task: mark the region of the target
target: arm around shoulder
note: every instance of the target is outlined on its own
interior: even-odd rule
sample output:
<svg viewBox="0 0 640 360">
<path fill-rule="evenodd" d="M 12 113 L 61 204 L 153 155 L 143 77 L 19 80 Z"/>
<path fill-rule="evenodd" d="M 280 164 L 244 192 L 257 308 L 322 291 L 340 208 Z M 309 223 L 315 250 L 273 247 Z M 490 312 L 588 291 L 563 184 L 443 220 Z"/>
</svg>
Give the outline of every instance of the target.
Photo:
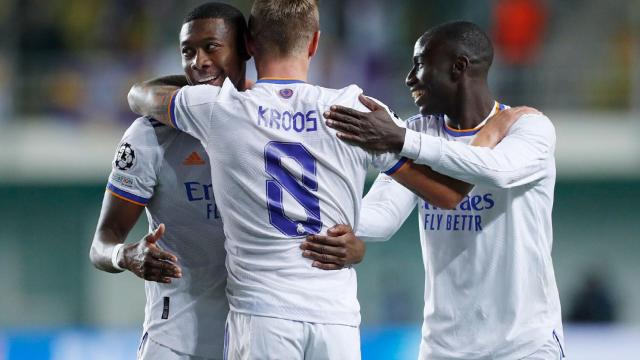
<svg viewBox="0 0 640 360">
<path fill-rule="evenodd" d="M 127 99 L 131 110 L 135 113 L 142 116 L 149 116 L 167 125 L 172 126 L 169 110 L 173 96 L 179 88 L 178 86 L 162 84 L 158 83 L 157 79 L 154 79 L 133 85 L 128 94 Z"/>
<path fill-rule="evenodd" d="M 428 135 L 412 132 L 418 139 L 412 142 L 413 146 L 410 152 L 403 152 L 416 158 L 417 163 L 429 165 L 435 171 L 466 182 L 478 185 L 486 185 L 501 188 L 508 188 L 518 186 L 536 181 L 545 176 L 548 158 L 553 156 L 553 152 L 555 148 L 555 131 L 551 122 L 545 115 L 528 114 L 520 117 L 512 127 L 502 141 L 493 148 L 473 146 Z"/>
</svg>

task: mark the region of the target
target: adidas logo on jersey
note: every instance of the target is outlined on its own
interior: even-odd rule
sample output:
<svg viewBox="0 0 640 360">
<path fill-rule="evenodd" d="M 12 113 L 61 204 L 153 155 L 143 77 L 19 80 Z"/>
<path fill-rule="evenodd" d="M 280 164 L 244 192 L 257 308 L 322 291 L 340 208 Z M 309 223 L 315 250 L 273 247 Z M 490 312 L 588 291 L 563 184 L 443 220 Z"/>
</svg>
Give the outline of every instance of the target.
<svg viewBox="0 0 640 360">
<path fill-rule="evenodd" d="M 200 157 L 198 153 L 194 151 L 183 161 L 183 165 L 204 165 L 206 162 Z"/>
</svg>

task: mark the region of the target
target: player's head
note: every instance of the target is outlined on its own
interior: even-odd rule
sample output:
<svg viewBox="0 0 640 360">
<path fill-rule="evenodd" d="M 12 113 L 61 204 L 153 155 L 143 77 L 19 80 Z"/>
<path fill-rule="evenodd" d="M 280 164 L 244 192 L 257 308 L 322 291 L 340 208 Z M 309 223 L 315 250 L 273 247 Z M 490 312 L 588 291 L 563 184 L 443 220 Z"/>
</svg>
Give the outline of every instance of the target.
<svg viewBox="0 0 640 360">
<path fill-rule="evenodd" d="M 316 0 L 256 0 L 253 5 L 249 21 L 249 29 L 248 46 L 251 53 L 256 59 L 263 58 L 270 58 L 277 59 L 289 57 L 302 57 L 309 58 L 315 54 L 319 38 L 319 12 Z"/>
<path fill-rule="evenodd" d="M 486 85 L 487 75 L 493 59 L 493 46 L 487 34 L 478 26 L 470 22 L 461 21 L 447 23 L 434 27 L 423 34 L 415 43 L 413 55 L 413 66 L 407 77 L 406 82 L 410 88 L 415 101 L 423 115 L 444 113 L 459 101 L 457 95 L 462 87 L 468 87 L 474 83 Z"/>
<path fill-rule="evenodd" d="M 245 36 L 247 29 L 246 21 L 242 13 L 234 7 L 226 4 L 211 2 L 200 5 L 192 10 L 184 19 L 180 34 L 180 49 L 182 57 L 182 66 L 188 81 L 191 85 L 206 84 L 221 86 L 228 76 L 238 88 L 244 87 L 245 71 L 245 63 L 249 58 L 245 44 Z"/>
</svg>

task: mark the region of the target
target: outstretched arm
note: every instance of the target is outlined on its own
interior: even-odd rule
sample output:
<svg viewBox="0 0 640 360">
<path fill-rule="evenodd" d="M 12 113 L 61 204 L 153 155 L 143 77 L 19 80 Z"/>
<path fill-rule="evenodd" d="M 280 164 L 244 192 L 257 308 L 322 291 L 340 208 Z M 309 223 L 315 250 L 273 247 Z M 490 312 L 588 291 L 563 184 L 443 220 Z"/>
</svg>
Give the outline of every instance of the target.
<svg viewBox="0 0 640 360">
<path fill-rule="evenodd" d="M 178 278 L 182 276 L 180 267 L 176 265 L 177 259 L 174 255 L 160 249 L 155 243 L 162 237 L 164 231 L 164 225 L 160 225 L 154 232 L 149 234 L 139 241 L 135 243 L 126 244 L 114 255 L 114 249 L 116 245 L 123 244 L 128 234 L 137 221 L 144 207 L 118 198 L 106 191 L 100 216 L 90 251 L 90 259 L 95 267 L 106 272 L 115 273 L 123 271 L 112 265 L 114 259 L 118 267 L 132 272 L 137 276 L 146 280 L 166 283 L 170 283 L 172 278 Z"/>
<path fill-rule="evenodd" d="M 405 146 L 407 134 L 419 134 L 413 131 L 397 126 L 386 110 L 381 106 L 367 97 L 361 95 L 360 101 L 372 112 L 361 112 L 354 109 L 338 106 L 332 106 L 330 111 L 324 114 L 328 126 L 338 130 L 337 136 L 347 142 L 373 152 L 401 152 Z M 435 170 L 430 165 L 420 161 L 421 166 L 409 161 L 401 170 L 392 175 L 398 182 L 415 192 L 418 196 L 439 207 L 452 209 L 466 196 L 473 186 L 469 183 L 458 179 L 467 180 L 460 177 L 453 178 Z M 482 147 L 493 148 L 502 140 L 513 123 L 524 114 L 537 113 L 536 109 L 526 108 L 518 108 L 502 111 L 491 119 L 488 123 L 476 136 L 471 144 L 475 147 Z M 418 136 L 430 137 L 424 133 Z M 416 156 L 410 159 L 422 160 Z"/>
<path fill-rule="evenodd" d="M 143 116 L 149 116 L 167 125 L 172 126 L 169 114 L 169 107 L 173 94 L 181 87 L 188 85 L 185 75 L 171 75 L 146 81 L 133 85 L 128 94 L 128 102 L 131 109 L 134 113 Z"/>
<path fill-rule="evenodd" d="M 414 162 L 428 165 L 438 172 L 472 183 L 501 188 L 507 188 L 519 186 L 537 181 L 547 175 L 551 169 L 550 165 L 555 147 L 555 130 L 550 120 L 543 115 L 532 113 L 518 116 L 518 121 L 509 129 L 509 133 L 499 144 L 492 148 L 471 146 L 407 130 L 405 146 L 400 154 L 417 160 Z"/>
<path fill-rule="evenodd" d="M 393 152 L 398 153 L 402 150 L 406 129 L 397 125 L 383 106 L 361 94 L 360 101 L 372 112 L 361 112 L 350 108 L 339 106 L 333 106 L 324 114 L 328 126 L 338 130 L 337 136 L 344 141 L 353 145 L 359 146 L 369 151 L 378 152 Z M 410 159 L 400 170 L 395 172 L 392 176 L 396 181 L 412 191 L 418 196 L 439 207 L 450 209 L 455 207 L 474 186 L 467 183 L 433 171 L 430 167 L 416 164 Z"/>
<path fill-rule="evenodd" d="M 396 124 L 384 107 L 364 95 L 360 95 L 360 101 L 372 112 L 363 112 L 343 106 L 333 106 L 324 115 L 328 126 L 338 131 L 337 136 L 344 141 L 372 152 L 387 152 L 400 153 L 406 145 L 405 141 L 407 129 Z M 525 107 L 518 107 L 504 110 L 493 116 L 476 136 L 471 144 L 473 146 L 493 148 L 503 139 L 514 122 L 522 116 L 529 114 L 541 114 L 536 109 Z"/>
</svg>

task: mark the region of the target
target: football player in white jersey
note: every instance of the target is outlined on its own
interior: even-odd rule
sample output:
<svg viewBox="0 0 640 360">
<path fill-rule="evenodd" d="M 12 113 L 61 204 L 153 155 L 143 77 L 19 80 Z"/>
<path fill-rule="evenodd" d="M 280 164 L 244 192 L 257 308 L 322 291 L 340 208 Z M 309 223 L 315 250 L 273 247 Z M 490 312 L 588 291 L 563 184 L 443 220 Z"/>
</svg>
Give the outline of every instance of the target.
<svg viewBox="0 0 640 360">
<path fill-rule="evenodd" d="M 379 109 L 370 113 L 337 107 L 329 115 L 331 126 L 341 132 L 341 137 L 368 149 L 396 152 L 441 173 L 475 184 L 474 189 L 454 209 L 449 210 L 422 200 L 387 176 L 380 176 L 364 199 L 358 231 L 363 238 L 386 239 L 394 233 L 418 203 L 420 212 L 420 236 L 426 275 L 425 308 L 420 359 L 438 360 L 451 359 L 503 359 L 554 360 L 564 357 L 560 303 L 551 259 L 552 237 L 551 218 L 555 177 L 555 130 L 549 119 L 542 114 L 530 113 L 521 116 L 498 145 L 492 148 L 468 146 L 488 118 L 505 107 L 493 99 L 487 84 L 487 76 L 493 57 L 491 41 L 479 27 L 469 22 L 454 22 L 438 26 L 426 32 L 415 44 L 412 69 L 406 80 L 421 114 L 408 120 L 406 129 L 398 127 L 386 113 Z"/>
<path fill-rule="evenodd" d="M 444 176 L 436 177 L 425 166 L 418 166 L 389 153 L 372 154 L 339 141 L 322 120 L 322 114 L 334 103 L 366 110 L 359 100 L 361 89 L 354 85 L 341 89 L 328 89 L 305 83 L 310 59 L 316 52 L 319 39 L 319 13 L 314 0 L 259 0 L 254 3 L 249 24 L 248 46 L 255 60 L 259 79 L 252 89 L 240 93 L 228 80 L 221 86 L 174 87 L 145 83 L 134 86 L 128 96 L 133 112 L 150 116 L 192 135 L 202 142 L 212 162 L 213 189 L 224 223 L 227 256 L 229 313 L 226 355 L 231 359 L 359 359 L 359 307 L 356 296 L 356 275 L 352 268 L 329 272 L 314 268 L 311 261 L 300 257 L 299 246 L 307 234 L 326 233 L 328 228 L 340 223 L 357 225 L 366 170 L 369 164 L 386 172 L 438 205 L 461 199 L 469 189 L 468 184 Z"/>
<path fill-rule="evenodd" d="M 226 277 L 223 227 L 211 186 L 210 160 L 200 142 L 185 133 L 176 131 L 150 118 L 138 118 L 126 132 L 118 148 L 111 172 L 90 254 L 91 260 L 98 269 L 113 273 L 128 270 L 145 280 L 146 302 L 142 341 L 138 355 L 138 359 L 222 359 L 224 340 L 224 324 L 229 310 L 225 292 Z M 241 90 L 245 84 L 245 62 L 248 58 L 244 41 L 246 22 L 241 12 L 228 4 L 208 3 L 196 8 L 185 17 L 180 35 L 182 59 L 185 76 L 165 78 L 165 82 L 220 85 L 226 77 Z M 138 242 L 123 244 L 127 236 L 145 207 L 150 229 L 157 229 Z"/>
</svg>

